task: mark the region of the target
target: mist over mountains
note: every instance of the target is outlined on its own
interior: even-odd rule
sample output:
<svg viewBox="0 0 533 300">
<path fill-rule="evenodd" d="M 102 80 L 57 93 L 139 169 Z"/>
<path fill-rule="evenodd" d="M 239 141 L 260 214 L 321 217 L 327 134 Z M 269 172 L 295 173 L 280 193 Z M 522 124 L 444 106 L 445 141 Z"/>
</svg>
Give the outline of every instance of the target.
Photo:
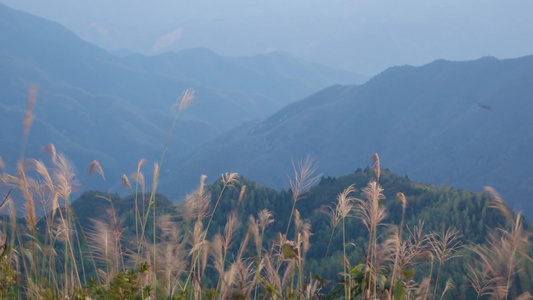
<svg viewBox="0 0 533 300">
<path fill-rule="evenodd" d="M 254 55 L 275 50 L 285 51 L 299 57 L 371 76 L 393 65 L 422 65 L 441 58 L 452 60 L 468 60 L 491 55 L 506 59 L 530 54 L 533 46 L 533 40 L 528 39 L 533 23 L 529 13 L 533 8 L 533 2 L 526 0 L 504 2 L 495 0 L 477 1 L 451 0 L 440 2 L 413 0 L 396 1 L 392 0 L 372 1 L 322 0 L 260 0 L 256 1 L 238 0 L 215 2 L 207 0 L 187 1 L 165 1 L 157 0 L 148 2 L 121 0 L 110 1 L 100 0 L 68 2 L 59 0 L 23 1 L 17 0 L 1 0 L 6 4 L 49 19 L 55 20 L 66 26 L 85 40 L 117 53 L 137 52 L 149 55 L 198 47 L 205 47 L 222 54 L 231 56 Z"/>
<path fill-rule="evenodd" d="M 11 168 L 19 157 L 22 131 L 21 126 L 26 105 L 28 87 L 32 84 L 40 85 L 34 113 L 36 117 L 28 142 L 27 157 L 40 157 L 39 148 L 53 142 L 59 151 L 67 153 L 77 168 L 77 174 L 87 181 L 87 187 L 105 187 L 86 178 L 85 169 L 92 160 L 99 159 L 114 186 L 122 173 L 130 173 L 142 157 L 152 162 L 158 160 L 176 109 L 171 109 L 179 95 L 189 87 L 196 91 L 196 99 L 180 119 L 179 128 L 170 142 L 170 150 L 179 155 L 207 141 L 223 131 L 243 122 L 267 116 L 284 105 L 336 82 L 359 82 L 365 79 L 357 75 L 296 59 L 287 54 L 277 53 L 252 57 L 232 58 L 221 56 L 209 50 L 200 48 L 148 57 L 140 55 L 118 57 L 84 41 L 59 24 L 12 9 L 0 3 L 0 96 L 1 126 L 2 156 Z"/>
</svg>

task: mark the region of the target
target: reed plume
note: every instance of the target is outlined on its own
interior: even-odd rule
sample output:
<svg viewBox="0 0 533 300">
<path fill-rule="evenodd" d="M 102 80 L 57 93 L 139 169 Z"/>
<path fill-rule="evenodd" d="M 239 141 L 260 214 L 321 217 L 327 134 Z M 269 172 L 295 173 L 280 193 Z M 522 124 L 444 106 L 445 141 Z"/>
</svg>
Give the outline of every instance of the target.
<svg viewBox="0 0 533 300">
<path fill-rule="evenodd" d="M 128 175 L 123 174 L 121 178 L 121 183 L 123 187 L 127 188 L 132 189 L 131 183 L 130 182 L 127 176 Z"/>
<path fill-rule="evenodd" d="M 292 162 L 294 173 L 294 178 L 289 178 L 290 183 L 290 187 L 292 194 L 293 205 L 291 211 L 285 235 L 288 235 L 289 229 L 291 225 L 296 203 L 298 201 L 302 199 L 307 192 L 320 178 L 322 174 L 315 175 L 316 170 L 318 169 L 318 165 L 312 160 L 310 155 L 306 155 L 308 156 L 303 161 L 301 160 L 296 163 Z"/>
<path fill-rule="evenodd" d="M 100 164 L 97 160 L 93 160 L 90 164 L 89 166 L 88 173 L 91 175 L 95 173 L 95 172 L 99 173 L 104 180 L 105 180 L 105 176 L 102 168 Z"/>
<path fill-rule="evenodd" d="M 190 89 L 188 89 L 184 91 L 180 98 L 178 98 L 179 102 L 179 112 L 183 111 L 183 110 L 194 98 L 194 94 L 195 94 L 194 90 Z"/>
<path fill-rule="evenodd" d="M 367 267 L 372 271 L 373 279 L 371 283 L 368 287 L 369 289 L 373 286 L 373 298 L 376 294 L 377 282 L 376 283 L 377 275 L 376 271 L 377 253 L 377 230 L 378 226 L 382 225 L 382 221 L 387 216 L 384 208 L 381 204 L 381 200 L 386 198 L 383 194 L 383 190 L 379 184 L 375 181 L 370 181 L 366 187 L 362 191 L 366 199 L 355 199 L 355 203 L 354 208 L 356 215 L 365 226 L 369 233 L 369 243 L 367 251 Z M 351 291 L 347 290 L 348 294 Z M 368 272 L 365 272 L 365 277 L 366 275 Z"/>
<path fill-rule="evenodd" d="M 30 129 L 34 118 L 33 111 L 36 99 L 37 89 L 38 91 L 38 85 L 31 85 L 28 91 L 28 95 L 27 106 L 23 123 L 23 136 L 20 157 L 20 161 L 23 161 L 24 159 L 25 150 L 29 134 Z"/>
<path fill-rule="evenodd" d="M 376 153 L 374 153 L 371 157 L 371 162 L 372 170 L 376 176 L 376 181 L 379 182 L 381 172 L 380 161 L 379 155 Z"/>
<path fill-rule="evenodd" d="M 449 260 L 456 257 L 462 256 L 456 251 L 461 248 L 460 239 L 461 236 L 457 230 L 450 228 L 448 228 L 441 233 L 433 232 L 428 236 L 428 242 L 433 252 L 434 256 L 437 260 L 439 264 L 436 277 L 434 286 L 433 299 L 435 298 L 439 281 L 439 277 L 441 268 L 444 263 Z"/>
<path fill-rule="evenodd" d="M 41 151 L 49 153 L 51 162 L 55 165 L 57 161 L 57 153 L 54 145 L 53 144 L 49 144 L 41 148 Z"/>
</svg>

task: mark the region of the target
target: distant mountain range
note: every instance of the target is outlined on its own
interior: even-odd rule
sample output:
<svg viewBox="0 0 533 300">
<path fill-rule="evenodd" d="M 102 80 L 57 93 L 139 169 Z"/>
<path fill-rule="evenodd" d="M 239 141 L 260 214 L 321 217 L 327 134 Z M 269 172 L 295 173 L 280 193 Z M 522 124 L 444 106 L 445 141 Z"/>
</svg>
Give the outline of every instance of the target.
<svg viewBox="0 0 533 300">
<path fill-rule="evenodd" d="M 531 151 L 533 147 L 533 56 L 498 61 L 490 57 L 464 62 L 437 61 L 421 67 L 392 67 L 362 85 L 338 85 L 350 83 L 362 83 L 365 79 L 354 74 L 299 60 L 282 53 L 237 58 L 225 57 L 202 48 L 148 57 L 136 54 L 116 56 L 85 42 L 59 24 L 0 5 L 0 154 L 10 172 L 20 156 L 22 129 L 28 86 L 33 83 L 39 85 L 34 123 L 30 133 L 26 157 L 42 157 L 39 148 L 52 142 L 73 161 L 84 188 L 117 188 L 121 173 L 131 174 L 140 158 L 147 158 L 150 163 L 158 160 L 175 112 L 171 105 L 187 87 L 195 88 L 197 99 L 185 111 L 170 142 L 166 160 L 162 166 L 160 190 L 174 199 L 193 189 L 203 172 L 213 181 L 223 172 L 236 171 L 263 184 L 278 187 L 286 185 L 292 162 L 309 154 L 320 162 L 320 171 L 333 177 L 365 166 L 371 153 L 379 152 L 384 166 L 419 181 L 439 185 L 447 184 L 476 191 L 488 184 L 497 188 L 512 205 L 527 210 L 533 209 L 533 181 Z M 108 183 L 87 176 L 85 169 L 93 159 L 99 160 L 108 178 Z M 300 101 L 295 101 L 327 86 L 331 86 Z"/>
<path fill-rule="evenodd" d="M 13 168 L 21 149 L 22 123 L 29 84 L 37 84 L 39 88 L 35 110 L 35 121 L 30 132 L 26 157 L 39 157 L 39 148 L 53 142 L 59 151 L 65 152 L 73 161 L 85 187 L 106 188 L 100 183 L 86 178 L 84 170 L 93 159 L 99 160 L 108 175 L 110 185 L 117 185 L 121 174 L 134 170 L 140 158 L 146 158 L 151 162 L 158 160 L 175 112 L 171 106 L 185 89 L 192 88 L 196 91 L 196 99 L 186 111 L 170 144 L 169 151 L 178 156 L 215 137 L 220 133 L 244 122 L 265 117 L 289 103 L 337 82 L 351 83 L 362 82 L 364 78 L 358 75 L 299 60 L 283 53 L 237 58 L 224 57 L 206 49 L 195 49 L 149 57 L 134 54 L 123 57 L 116 56 L 84 41 L 59 24 L 12 9 L 0 3 L 0 121 L 0 155 L 9 167 Z"/>
<path fill-rule="evenodd" d="M 214 180 L 221 172 L 235 171 L 264 184 L 276 187 L 287 185 L 287 174 L 292 174 L 291 160 L 302 159 L 308 154 L 320 162 L 320 171 L 327 175 L 335 176 L 351 172 L 357 168 L 366 166 L 370 155 L 376 152 L 380 154 L 383 166 L 419 181 L 438 185 L 449 184 L 456 187 L 479 191 L 487 184 L 499 190 L 514 207 L 524 209 L 529 217 L 533 208 L 533 160 L 531 156 L 533 147 L 533 55 L 521 58 L 502 60 L 488 57 L 473 61 L 455 62 L 440 60 L 421 67 L 404 66 L 389 68 L 363 85 L 336 85 L 323 90 L 301 101 L 290 104 L 261 122 L 246 124 L 191 152 L 185 160 L 170 163 L 173 171 L 166 176 L 175 184 L 187 187 L 197 181 L 202 172 Z"/>
</svg>

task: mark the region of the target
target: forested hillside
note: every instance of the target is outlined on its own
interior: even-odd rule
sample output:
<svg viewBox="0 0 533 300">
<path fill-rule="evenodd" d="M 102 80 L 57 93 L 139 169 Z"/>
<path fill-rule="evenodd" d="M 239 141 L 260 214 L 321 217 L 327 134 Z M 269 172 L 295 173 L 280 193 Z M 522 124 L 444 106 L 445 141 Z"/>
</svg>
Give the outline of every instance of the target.
<svg viewBox="0 0 533 300">
<path fill-rule="evenodd" d="M 291 208 L 294 203 L 293 189 L 277 191 L 242 177 L 228 184 L 227 178 L 205 187 L 211 197 L 203 223 L 210 224 L 207 239 L 213 239 L 218 234 L 227 234 L 227 217 L 234 216 L 238 219 L 231 240 L 230 250 L 233 257 L 243 248 L 242 242 L 252 238 L 250 230 L 254 230 L 249 217 L 260 218 L 266 208 L 271 215 L 271 223 L 264 232 L 262 246 L 265 250 L 274 248 L 279 235 L 287 232 L 287 239 L 298 240 L 299 225 L 287 227 L 290 217 L 297 223 L 307 223 L 309 232 L 308 251 L 305 255 L 305 274 L 309 273 L 308 281 L 318 274 L 323 285 L 320 293 L 334 297 L 341 282 L 344 254 L 352 267 L 364 262 L 369 240 L 368 233 L 355 208 L 343 219 L 345 231 L 338 224 L 334 229 L 329 208 L 335 208 L 338 196 L 351 185 L 356 186 L 351 196 L 365 200 L 364 188 L 377 177 L 370 169 L 360 169 L 349 175 L 338 177 L 322 177 L 317 185 L 301 196 L 295 205 L 299 217 L 291 216 Z M 475 245 L 488 245 L 492 234 L 499 228 L 507 228 L 505 216 L 493 206 L 490 193 L 474 193 L 464 190 L 457 190 L 448 186 L 440 188 L 415 182 L 382 169 L 379 182 L 384 191 L 379 205 L 387 213 L 378 230 L 377 239 L 382 246 L 386 245 L 397 226 L 403 226 L 405 240 L 415 239 L 414 234 L 424 235 L 432 232 L 444 235 L 449 230 L 453 230 L 455 239 L 448 245 L 451 259 L 443 263 L 437 293 L 443 293 L 447 279 L 454 284 L 454 289 L 447 291 L 449 299 L 475 299 L 476 292 L 469 280 L 469 266 L 474 266 L 472 258 L 476 257 L 472 250 Z M 121 216 L 119 223 L 123 229 L 124 247 L 134 238 L 135 197 L 111 196 L 112 201 L 103 200 L 110 196 L 90 191 L 72 204 L 82 226 L 91 227 L 90 217 L 108 215 L 113 207 L 115 215 Z M 155 214 L 169 222 L 175 222 L 176 229 L 192 228 L 195 218 L 189 215 L 191 202 L 185 202 L 175 207 L 167 198 L 157 196 Z M 430 274 L 431 261 L 426 258 L 416 258 L 404 271 L 405 277 L 419 282 Z M 533 265 L 522 259 L 519 263 L 521 269 L 520 276 L 512 277 L 516 285 L 512 290 L 515 295 L 533 287 L 531 273 Z M 406 201 L 404 211 L 397 192 L 404 193 Z M 436 250 L 427 243 L 420 252 Z M 392 270 L 385 267 L 382 272 L 387 277 Z M 343 232 L 347 250 L 343 255 Z M 206 280 L 215 280 L 216 276 L 207 275 Z M 150 218 L 147 232 L 153 231 Z M 213 265 L 214 261 L 207 266 L 208 274 Z M 248 251 L 254 251 L 250 243 Z M 141 194 L 136 201 L 141 201 Z M 434 273 L 432 280 L 437 280 Z"/>
</svg>

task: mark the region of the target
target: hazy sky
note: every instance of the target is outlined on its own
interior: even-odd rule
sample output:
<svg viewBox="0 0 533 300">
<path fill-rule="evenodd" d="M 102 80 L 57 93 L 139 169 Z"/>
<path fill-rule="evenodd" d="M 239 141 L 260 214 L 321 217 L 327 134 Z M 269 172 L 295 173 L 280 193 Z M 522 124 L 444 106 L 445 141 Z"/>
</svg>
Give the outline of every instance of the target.
<svg viewBox="0 0 533 300">
<path fill-rule="evenodd" d="M 260 54 L 275 50 L 286 51 L 295 56 L 368 75 L 373 75 L 390 66 L 407 64 L 416 65 L 424 64 L 436 59 L 468 60 L 486 56 L 495 56 L 499 58 L 517 57 L 533 53 L 533 17 L 533 0 L 502 1 L 484 0 L 411 1 L 385 0 L 374 1 L 320 0 L 233 0 L 223 1 L 189 0 L 185 1 L 155 0 L 151 1 L 129 0 L 78 0 L 74 1 L 54 0 L 0 0 L 8 6 L 26 11 L 58 22 L 68 27 L 84 39 L 109 50 L 120 49 L 150 54 L 196 47 L 207 47 L 221 54 L 233 56 Z"/>
</svg>

